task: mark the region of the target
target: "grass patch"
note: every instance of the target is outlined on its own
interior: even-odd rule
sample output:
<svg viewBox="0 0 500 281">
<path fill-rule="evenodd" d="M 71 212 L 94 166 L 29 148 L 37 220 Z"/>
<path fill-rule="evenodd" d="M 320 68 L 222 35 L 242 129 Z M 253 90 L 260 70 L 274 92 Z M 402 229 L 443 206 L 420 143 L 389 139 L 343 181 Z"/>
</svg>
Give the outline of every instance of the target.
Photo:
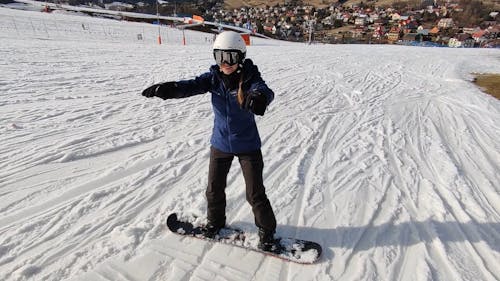
<svg viewBox="0 0 500 281">
<path fill-rule="evenodd" d="M 500 99 L 500 74 L 475 74 L 475 77 L 473 82 L 480 87 L 487 93 L 497 98 L 498 99 Z"/>
</svg>

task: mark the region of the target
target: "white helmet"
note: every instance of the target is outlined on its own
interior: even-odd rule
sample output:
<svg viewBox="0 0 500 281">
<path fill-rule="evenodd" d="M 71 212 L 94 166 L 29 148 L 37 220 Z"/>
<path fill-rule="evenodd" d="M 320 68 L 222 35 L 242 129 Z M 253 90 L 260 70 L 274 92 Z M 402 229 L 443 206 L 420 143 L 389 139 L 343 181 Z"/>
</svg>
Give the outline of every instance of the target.
<svg viewBox="0 0 500 281">
<path fill-rule="evenodd" d="M 214 50 L 235 50 L 239 51 L 243 54 L 247 53 L 246 52 L 246 45 L 243 39 L 239 33 L 232 31 L 224 31 L 217 36 L 214 42 L 213 47 Z"/>
</svg>

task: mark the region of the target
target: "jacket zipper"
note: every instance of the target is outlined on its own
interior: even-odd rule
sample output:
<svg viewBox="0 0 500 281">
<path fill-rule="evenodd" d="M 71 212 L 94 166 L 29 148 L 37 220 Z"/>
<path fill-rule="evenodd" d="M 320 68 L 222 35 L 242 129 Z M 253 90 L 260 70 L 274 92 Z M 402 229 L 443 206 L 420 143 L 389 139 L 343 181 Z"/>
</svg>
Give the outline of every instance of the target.
<svg viewBox="0 0 500 281">
<path fill-rule="evenodd" d="M 230 104 L 230 94 L 226 88 L 225 90 L 226 98 L 226 122 L 228 134 L 227 138 L 230 152 L 234 152 L 233 151 L 231 140 L 231 132 L 229 122 Z M 223 87 L 225 88 L 225 86 Z"/>
</svg>

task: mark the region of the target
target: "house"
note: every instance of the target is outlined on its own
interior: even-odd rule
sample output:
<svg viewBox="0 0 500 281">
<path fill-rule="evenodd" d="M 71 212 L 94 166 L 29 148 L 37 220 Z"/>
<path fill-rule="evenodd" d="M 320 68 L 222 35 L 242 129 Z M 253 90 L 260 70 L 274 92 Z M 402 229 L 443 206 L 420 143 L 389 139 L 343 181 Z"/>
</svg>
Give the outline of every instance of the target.
<svg viewBox="0 0 500 281">
<path fill-rule="evenodd" d="M 454 23 L 452 18 L 443 18 L 439 20 L 438 25 L 439 28 L 443 28 L 444 29 L 453 27 Z"/>
<path fill-rule="evenodd" d="M 411 32 L 415 32 L 418 30 L 418 26 L 419 27 L 417 22 L 415 21 L 413 21 L 407 20 L 405 26 L 405 28 L 411 31 Z"/>
<path fill-rule="evenodd" d="M 457 34 L 454 38 L 450 38 L 448 45 L 450 47 L 459 47 L 470 48 L 474 47 L 475 40 L 474 42 L 474 40 L 470 34 L 462 33 L 461 34 Z"/>
<path fill-rule="evenodd" d="M 346 13 L 345 12 L 342 16 L 342 19 L 344 23 L 347 23 L 348 22 L 350 18 L 350 14 Z"/>
<path fill-rule="evenodd" d="M 355 20 L 354 24 L 358 26 L 364 26 L 366 22 L 366 17 L 357 17 Z"/>
<path fill-rule="evenodd" d="M 454 37 L 456 38 L 462 43 L 462 47 L 467 48 L 473 48 L 474 46 L 474 38 L 472 38 L 472 35 L 465 33 L 460 33 L 462 34 L 458 34 Z"/>
<path fill-rule="evenodd" d="M 385 30 L 385 29 L 383 25 L 375 25 L 374 28 L 373 37 L 378 39 L 382 38 L 383 34 L 384 36 Z"/>
<path fill-rule="evenodd" d="M 276 30 L 275 25 L 270 22 L 267 22 L 263 24 L 263 28 L 265 32 L 266 31 L 270 33 L 275 34 Z"/>
<path fill-rule="evenodd" d="M 439 44 L 443 46 L 447 46 L 450 40 L 450 38 L 446 36 L 440 37 L 442 36 L 438 36 L 438 37 L 435 42 L 438 44 Z"/>
<path fill-rule="evenodd" d="M 408 33 L 403 36 L 402 41 L 404 43 L 421 42 L 423 41 L 423 36 L 421 34 L 415 33 Z"/>
<path fill-rule="evenodd" d="M 485 30 L 481 30 L 479 31 L 478 31 L 472 34 L 472 38 L 477 42 L 481 41 L 481 38 L 485 39 L 485 34 L 488 32 Z"/>
<path fill-rule="evenodd" d="M 462 42 L 462 46 L 465 48 L 473 48 L 475 47 L 475 43 L 474 39 L 470 38 L 468 39 L 467 39 Z"/>
<path fill-rule="evenodd" d="M 488 27 L 486 31 L 488 32 L 487 37 L 490 39 L 498 39 L 496 38 L 500 37 L 500 25 L 495 25 L 497 26 L 492 26 Z"/>
<path fill-rule="evenodd" d="M 428 29 L 423 28 L 423 26 L 419 26 L 417 29 L 417 33 L 419 34 L 423 34 L 421 35 L 425 36 L 429 35 L 430 30 Z"/>
<path fill-rule="evenodd" d="M 399 40 L 400 30 L 396 28 L 392 28 L 387 34 L 387 38 L 389 42 L 390 43 L 394 43 L 398 41 Z"/>
<path fill-rule="evenodd" d="M 438 27 L 436 27 L 432 28 L 430 31 L 429 29 L 429 34 L 432 35 L 438 35 L 439 33 L 440 32 Z"/>
<path fill-rule="evenodd" d="M 481 30 L 479 29 L 481 28 L 464 28 L 462 29 L 464 33 L 467 33 L 472 35 L 473 34 Z"/>
<path fill-rule="evenodd" d="M 498 23 L 495 21 L 484 21 L 482 24 L 489 27 L 490 26 L 494 26 Z"/>
<path fill-rule="evenodd" d="M 450 38 L 448 42 L 448 46 L 454 48 L 456 48 L 461 47 L 461 43 L 458 39 L 454 38 Z"/>
<path fill-rule="evenodd" d="M 365 32 L 363 28 L 364 27 L 358 27 L 356 28 L 352 30 L 351 29 L 352 37 L 355 38 L 362 38 L 364 36 Z"/>
<path fill-rule="evenodd" d="M 373 23 L 374 22 L 378 20 L 379 19 L 379 15 L 375 13 L 370 13 L 369 16 L 369 21 Z"/>
<path fill-rule="evenodd" d="M 488 48 L 500 48 L 500 39 L 496 38 L 498 39 L 490 40 L 488 40 L 484 42 L 481 46 L 481 47 Z"/>
<path fill-rule="evenodd" d="M 391 16 L 391 19 L 394 21 L 400 21 L 401 19 L 401 15 L 397 13 L 393 13 Z"/>
</svg>

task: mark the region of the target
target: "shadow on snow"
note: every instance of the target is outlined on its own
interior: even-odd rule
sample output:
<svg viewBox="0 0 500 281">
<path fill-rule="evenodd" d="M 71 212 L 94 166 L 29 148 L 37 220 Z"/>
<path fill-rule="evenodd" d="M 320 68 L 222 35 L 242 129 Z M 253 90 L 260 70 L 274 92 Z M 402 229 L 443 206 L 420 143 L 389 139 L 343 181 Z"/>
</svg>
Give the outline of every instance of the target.
<svg viewBox="0 0 500 281">
<path fill-rule="evenodd" d="M 291 236 L 301 239 L 315 241 L 321 244 L 325 251 L 333 257 L 333 254 L 330 248 L 339 248 L 352 249 L 354 254 L 355 253 L 378 247 L 406 247 L 422 243 L 426 243 L 440 242 L 446 247 L 451 244 L 464 242 L 471 243 L 485 243 L 495 251 L 500 252 L 500 223 L 480 223 L 471 221 L 466 223 L 454 222 L 443 222 L 432 220 L 427 220 L 422 222 L 414 221 L 406 222 L 398 224 L 387 223 L 380 225 L 357 226 L 351 227 L 339 227 L 331 229 L 323 229 L 311 227 L 282 225 L 277 226 L 277 235 L 287 237 Z M 250 229 L 254 226 L 247 222 L 237 222 L 232 224 L 246 229 Z"/>
</svg>

